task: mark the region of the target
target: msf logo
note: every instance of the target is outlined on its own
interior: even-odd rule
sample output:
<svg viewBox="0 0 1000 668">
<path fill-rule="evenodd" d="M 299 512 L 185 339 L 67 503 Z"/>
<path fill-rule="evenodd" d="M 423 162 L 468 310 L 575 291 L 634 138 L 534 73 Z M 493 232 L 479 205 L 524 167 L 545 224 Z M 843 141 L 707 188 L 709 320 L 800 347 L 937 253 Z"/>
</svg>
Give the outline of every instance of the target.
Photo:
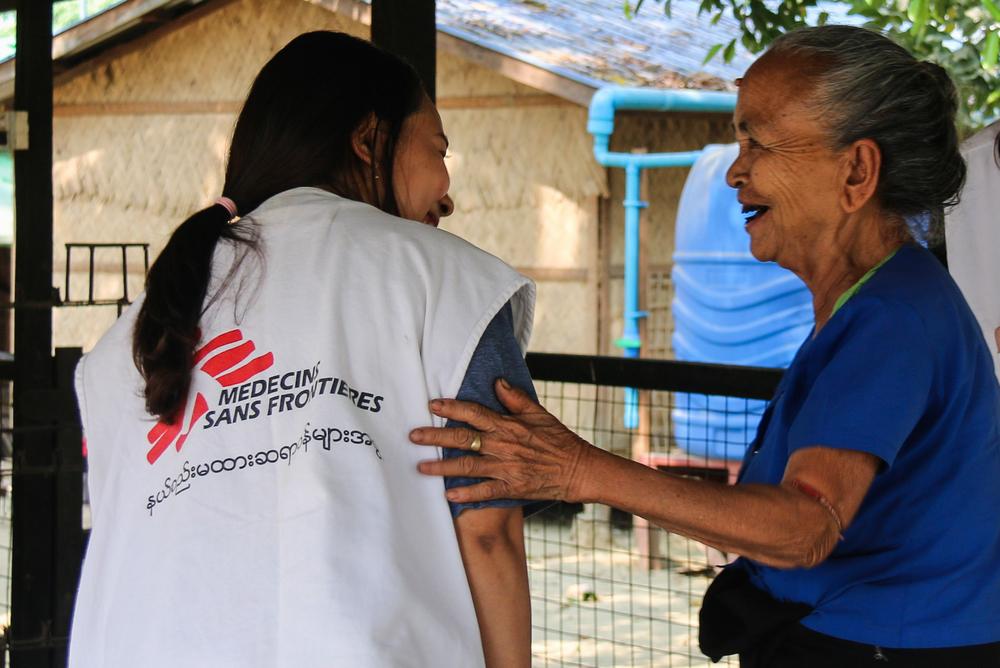
<svg viewBox="0 0 1000 668">
<path fill-rule="evenodd" d="M 275 363 L 271 352 L 250 358 L 257 351 L 253 341 L 243 339 L 242 333 L 238 328 L 216 336 L 195 352 L 193 369 L 197 369 L 215 379 L 224 388 L 239 385 L 271 367 Z M 173 425 L 161 420 L 147 433 L 147 439 L 151 446 L 146 455 L 149 464 L 154 464 L 172 443 L 179 452 L 195 425 L 208 410 L 209 406 L 203 394 L 198 391 L 191 410 L 186 403 Z M 186 422 L 187 428 L 181 433 Z"/>
</svg>

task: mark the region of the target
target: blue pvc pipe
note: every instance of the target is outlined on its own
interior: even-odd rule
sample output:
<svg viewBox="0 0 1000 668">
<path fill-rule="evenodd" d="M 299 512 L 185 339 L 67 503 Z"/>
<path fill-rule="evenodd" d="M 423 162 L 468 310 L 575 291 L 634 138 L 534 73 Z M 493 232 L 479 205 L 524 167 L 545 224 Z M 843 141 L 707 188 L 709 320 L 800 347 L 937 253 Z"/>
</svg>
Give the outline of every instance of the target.
<svg viewBox="0 0 1000 668">
<path fill-rule="evenodd" d="M 641 169 L 667 167 L 690 167 L 702 151 L 662 153 L 629 153 L 611 152 L 609 148 L 616 111 L 623 109 L 668 112 L 674 111 L 689 112 L 732 113 L 736 102 L 736 94 L 721 92 L 685 90 L 664 90 L 610 86 L 597 90 L 590 103 L 587 129 L 594 137 L 594 152 L 597 162 L 603 166 L 624 168 L 626 173 L 625 200 L 625 265 L 624 326 L 623 336 L 615 343 L 624 350 L 625 357 L 638 358 L 640 351 L 639 320 L 648 314 L 638 309 L 639 279 L 639 219 L 641 209 L 648 205 L 640 199 Z M 636 428 L 638 424 L 638 394 L 634 388 L 626 388 L 624 422 L 626 428 Z"/>
<path fill-rule="evenodd" d="M 615 343 L 623 348 L 625 358 L 638 358 L 641 346 L 641 341 L 639 333 L 639 320 L 648 314 L 639 311 L 638 296 L 638 287 L 640 211 L 649 204 L 640 199 L 641 167 L 635 163 L 628 163 L 625 167 L 626 172 L 625 213 L 625 276 L 624 327 L 623 336 Z M 634 388 L 625 388 L 624 424 L 628 428 L 635 428 L 638 424 L 638 394 Z"/>
<path fill-rule="evenodd" d="M 625 109 L 666 112 L 678 112 L 732 113 L 735 107 L 736 95 L 732 93 L 708 91 L 647 89 L 610 86 L 599 89 L 593 96 L 589 109 L 587 129 L 594 137 L 594 153 L 598 163 L 604 166 L 625 168 L 629 164 L 636 164 L 641 168 L 691 166 L 701 151 L 638 154 L 610 152 L 609 147 L 610 139 L 614 129 L 614 119 L 616 111 Z"/>
</svg>

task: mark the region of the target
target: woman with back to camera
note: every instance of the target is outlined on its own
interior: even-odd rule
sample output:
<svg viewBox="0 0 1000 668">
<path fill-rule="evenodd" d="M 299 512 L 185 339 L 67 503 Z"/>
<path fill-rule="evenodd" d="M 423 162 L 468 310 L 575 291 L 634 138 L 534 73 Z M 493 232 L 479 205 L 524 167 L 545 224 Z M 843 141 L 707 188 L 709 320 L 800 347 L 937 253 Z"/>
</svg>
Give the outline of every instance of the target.
<svg viewBox="0 0 1000 668">
<path fill-rule="evenodd" d="M 73 620 L 70 665 L 81 668 L 236 667 L 528 666 L 530 621 L 520 508 L 511 503 L 445 504 L 438 481 L 419 476 L 406 431 L 428 419 L 427 400 L 436 395 L 482 398 L 496 376 L 513 373 L 531 391 L 522 355 L 530 330 L 534 288 L 501 261 L 434 227 L 452 211 L 441 120 L 411 67 L 368 43 L 339 33 L 315 32 L 296 38 L 264 65 L 236 122 L 222 198 L 180 225 L 150 271 L 145 294 L 83 359 L 77 371 L 77 393 L 88 443 L 93 524 Z"/>
<path fill-rule="evenodd" d="M 914 240 L 905 219 L 945 208 L 957 200 L 965 173 L 955 127 L 956 91 L 942 67 L 918 60 L 885 37 L 860 28 L 827 26 L 794 31 L 779 38 L 741 79 L 733 122 L 740 151 L 727 176 L 744 206 L 751 251 L 758 260 L 776 262 L 800 275 L 812 293 L 816 326 L 785 373 L 745 457 L 738 484 L 731 487 L 669 475 L 609 454 L 580 439 L 526 396 L 499 383 L 496 388 L 513 415 L 503 417 L 479 406 L 450 400 L 435 402 L 434 413 L 472 424 L 476 430 L 423 428 L 411 434 L 416 443 L 465 447 L 474 442 L 484 456 L 421 464 L 427 474 L 492 477 L 481 485 L 449 490 L 449 499 L 467 501 L 496 497 L 551 498 L 604 503 L 637 514 L 667 529 L 741 556 L 718 576 L 706 594 L 700 618 L 701 648 L 712 658 L 738 653 L 743 667 L 803 668 L 999 666 L 1000 658 L 1000 393 L 987 346 L 972 312 L 944 267 Z"/>
</svg>

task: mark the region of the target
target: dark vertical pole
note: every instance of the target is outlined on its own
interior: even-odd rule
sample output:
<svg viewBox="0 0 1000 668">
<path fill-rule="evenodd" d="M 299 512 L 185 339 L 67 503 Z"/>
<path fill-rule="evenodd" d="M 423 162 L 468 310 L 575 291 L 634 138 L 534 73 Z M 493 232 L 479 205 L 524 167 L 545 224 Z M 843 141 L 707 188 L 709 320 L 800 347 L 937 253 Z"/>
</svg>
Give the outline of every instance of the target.
<svg viewBox="0 0 1000 668">
<path fill-rule="evenodd" d="M 53 558 L 53 595 L 52 632 L 54 645 L 51 655 L 51 666 L 66 667 L 68 656 L 68 648 L 64 639 L 68 638 L 84 548 L 82 523 L 83 480 L 82 434 L 73 384 L 75 368 L 82 355 L 80 348 L 60 348 L 55 350 L 54 365 L 55 390 L 50 406 L 58 425 L 54 447 L 57 466 L 54 479 L 55 511 L 53 522 L 55 551 Z"/>
<path fill-rule="evenodd" d="M 51 309 L 43 305 L 52 301 L 53 239 L 52 133 L 52 2 L 33 0 L 17 0 L 15 92 L 14 109 L 28 112 L 29 147 L 14 153 L 16 199 L 15 220 L 15 303 L 14 456 L 12 510 L 12 580 L 11 661 L 13 668 L 53 667 L 55 658 L 51 648 L 54 629 L 55 478 L 37 473 L 50 470 L 54 463 L 54 433 L 39 427 L 47 423 L 43 397 L 51 394 L 53 384 Z"/>
<path fill-rule="evenodd" d="M 431 99 L 435 99 L 436 53 L 436 35 L 435 0 L 372 0 L 371 37 L 375 44 L 406 59 L 418 72 Z"/>
</svg>

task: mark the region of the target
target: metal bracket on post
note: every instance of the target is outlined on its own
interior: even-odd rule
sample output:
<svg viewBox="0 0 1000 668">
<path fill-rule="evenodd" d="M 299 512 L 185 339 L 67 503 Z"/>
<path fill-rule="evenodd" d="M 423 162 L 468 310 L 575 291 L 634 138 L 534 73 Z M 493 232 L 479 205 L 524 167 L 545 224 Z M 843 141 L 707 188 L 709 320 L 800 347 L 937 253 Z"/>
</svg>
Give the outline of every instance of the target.
<svg viewBox="0 0 1000 668">
<path fill-rule="evenodd" d="M 28 111 L 7 111 L 0 114 L 0 150 L 5 151 L 25 150 L 29 148 L 29 128 Z"/>
</svg>

